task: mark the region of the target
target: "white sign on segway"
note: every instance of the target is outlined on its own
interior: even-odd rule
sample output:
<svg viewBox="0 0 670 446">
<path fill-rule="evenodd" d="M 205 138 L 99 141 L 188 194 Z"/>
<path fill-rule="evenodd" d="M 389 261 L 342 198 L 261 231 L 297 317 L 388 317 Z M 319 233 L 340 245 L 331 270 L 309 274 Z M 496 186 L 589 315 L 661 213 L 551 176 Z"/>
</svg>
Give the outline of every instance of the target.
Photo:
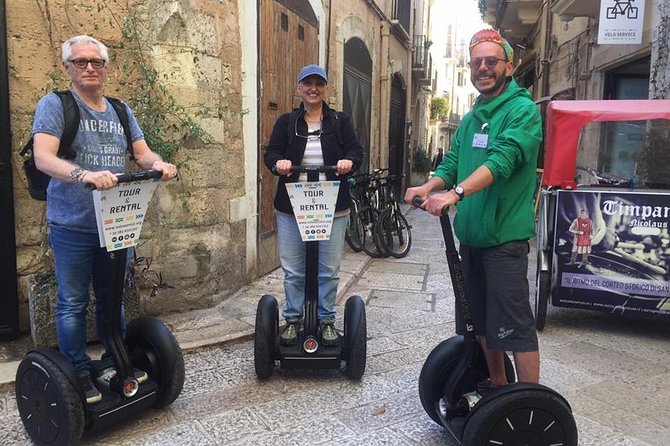
<svg viewBox="0 0 670 446">
<path fill-rule="evenodd" d="M 328 240 L 330 236 L 337 198 L 340 185 L 340 181 L 320 181 L 318 182 L 305 182 L 287 183 L 286 187 L 303 241 L 311 241 Z"/>
<path fill-rule="evenodd" d="M 147 206 L 152 197 L 160 178 L 119 183 L 113 188 L 105 190 L 93 190 L 93 196 L 101 247 L 106 247 L 109 252 L 125 248 L 133 247 L 137 244 L 144 219 L 146 215 Z"/>
</svg>

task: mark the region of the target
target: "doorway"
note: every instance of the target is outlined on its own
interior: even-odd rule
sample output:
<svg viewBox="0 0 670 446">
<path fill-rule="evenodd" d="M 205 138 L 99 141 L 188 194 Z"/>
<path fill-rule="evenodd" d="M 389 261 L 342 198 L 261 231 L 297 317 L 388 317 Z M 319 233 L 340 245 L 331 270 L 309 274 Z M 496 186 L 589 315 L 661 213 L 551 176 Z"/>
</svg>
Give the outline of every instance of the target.
<svg viewBox="0 0 670 446">
<path fill-rule="evenodd" d="M 370 127 L 371 115 L 370 117 L 372 82 L 372 61 L 368 50 L 363 41 L 357 38 L 352 38 L 345 43 L 344 51 L 343 102 L 343 110 L 351 119 L 359 142 L 363 148 L 364 156 L 359 171 L 368 173 L 370 161 L 370 138 L 371 132 Z"/>
<path fill-rule="evenodd" d="M 402 175 L 405 158 L 405 103 L 405 94 L 406 90 L 405 85 L 401 77 L 396 73 L 392 79 L 390 103 L 389 130 L 389 145 L 388 149 L 389 169 L 389 174 Z M 396 197 L 401 197 L 401 181 L 396 181 Z"/>
<path fill-rule="evenodd" d="M 262 160 L 265 146 L 268 142 L 276 119 L 283 114 L 289 112 L 300 103 L 296 95 L 296 78 L 299 71 L 305 64 L 318 63 L 319 22 L 308 0 L 269 0 L 261 3 L 259 40 L 260 44 L 259 70 L 261 83 L 259 110 L 259 160 Z M 279 267 L 273 202 L 278 179 L 260 162 L 258 179 L 258 274 L 265 274 Z"/>
</svg>

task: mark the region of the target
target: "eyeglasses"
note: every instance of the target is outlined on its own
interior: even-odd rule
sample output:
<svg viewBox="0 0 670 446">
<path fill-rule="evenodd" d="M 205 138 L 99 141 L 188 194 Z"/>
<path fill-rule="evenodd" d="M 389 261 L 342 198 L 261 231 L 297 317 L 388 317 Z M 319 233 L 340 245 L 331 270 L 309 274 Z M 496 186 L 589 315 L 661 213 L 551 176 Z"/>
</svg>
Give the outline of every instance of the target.
<svg viewBox="0 0 670 446">
<path fill-rule="evenodd" d="M 497 66 L 498 62 L 502 61 L 503 63 L 508 61 L 505 59 L 500 59 L 493 56 L 481 58 L 476 58 L 472 59 L 469 63 L 471 69 L 477 69 L 481 66 L 482 60 L 485 64 L 486 68 L 491 69 Z"/>
<path fill-rule="evenodd" d="M 85 69 L 89 63 L 94 69 L 98 69 L 102 68 L 106 65 L 106 61 L 102 59 L 70 59 L 69 62 L 74 66 L 79 69 Z"/>
<path fill-rule="evenodd" d="M 304 138 L 308 141 L 314 141 L 319 140 L 322 134 L 322 132 L 321 128 L 318 129 L 307 133 L 307 135 L 300 135 L 297 130 L 297 125 L 298 119 L 296 119 L 294 125 L 294 132 L 296 137 Z"/>
</svg>

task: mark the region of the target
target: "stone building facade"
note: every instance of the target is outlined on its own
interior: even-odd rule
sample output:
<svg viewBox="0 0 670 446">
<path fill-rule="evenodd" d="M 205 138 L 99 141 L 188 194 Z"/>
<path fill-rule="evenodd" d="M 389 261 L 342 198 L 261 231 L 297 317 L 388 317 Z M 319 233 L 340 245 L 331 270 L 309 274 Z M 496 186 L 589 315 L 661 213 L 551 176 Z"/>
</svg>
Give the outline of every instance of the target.
<svg viewBox="0 0 670 446">
<path fill-rule="evenodd" d="M 141 116 L 138 92 L 147 81 L 137 69 L 146 67 L 178 108 L 163 105 L 162 111 L 191 119 L 198 129 L 194 132 L 171 136 L 181 145 L 173 160 L 180 165 L 180 180 L 160 186 L 143 229 L 138 254 L 146 260 L 135 269 L 145 287 L 140 293 L 139 312 L 153 314 L 212 306 L 240 288 L 243 284 L 277 267 L 276 246 L 267 201 L 273 194 L 274 180 L 261 163 L 266 124 L 291 108 L 295 93 L 295 68 L 314 61 L 327 67 L 330 79 L 331 105 L 352 115 L 367 155 L 365 168 L 388 167 L 401 174 L 410 162 L 407 151 L 409 127 L 427 126 L 425 122 L 412 124 L 413 114 L 412 63 L 414 29 L 424 29 L 423 24 L 415 24 L 415 9 L 425 10 L 424 1 L 394 0 L 359 0 L 343 2 L 312 0 L 272 0 L 265 2 L 202 0 L 124 0 L 71 2 L 63 0 L 0 0 L 0 11 L 6 12 L 6 60 L 0 60 L 0 70 L 7 80 L 6 104 L 11 132 L 11 202 L 2 201 L 0 212 L 15 228 L 15 251 L 3 244 L 3 254 L 15 254 L 18 303 L 18 329 L 25 330 L 28 325 L 28 282 L 38 274 L 50 272 L 51 264 L 46 244 L 44 204 L 29 198 L 18 152 L 29 136 L 32 114 L 37 100 L 48 90 L 69 87 L 60 62 L 60 44 L 73 35 L 90 34 L 110 47 L 111 63 L 105 93 L 127 100 Z M 269 51 L 273 44 L 295 65 L 271 65 Z M 280 30 L 297 31 L 282 46 Z M 270 81 L 279 77 L 285 86 L 280 89 Z M 264 227 L 263 214 L 271 222 Z M 277 30 L 263 28 L 268 23 Z M 169 286 L 154 288 L 159 282 Z M 428 19 L 422 11 L 421 21 Z"/>
</svg>

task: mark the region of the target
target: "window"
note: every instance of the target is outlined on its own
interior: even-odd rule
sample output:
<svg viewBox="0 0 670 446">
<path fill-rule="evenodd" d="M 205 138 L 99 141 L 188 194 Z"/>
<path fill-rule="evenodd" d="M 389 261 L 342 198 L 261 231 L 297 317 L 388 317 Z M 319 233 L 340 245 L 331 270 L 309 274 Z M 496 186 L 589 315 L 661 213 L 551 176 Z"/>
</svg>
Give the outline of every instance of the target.
<svg viewBox="0 0 670 446">
<path fill-rule="evenodd" d="M 288 29 L 288 17 L 286 14 L 282 13 L 281 14 L 281 29 L 287 31 Z"/>
<path fill-rule="evenodd" d="M 305 39 L 305 30 L 303 26 L 302 25 L 298 25 L 298 38 L 300 41 L 304 41 Z"/>
</svg>

